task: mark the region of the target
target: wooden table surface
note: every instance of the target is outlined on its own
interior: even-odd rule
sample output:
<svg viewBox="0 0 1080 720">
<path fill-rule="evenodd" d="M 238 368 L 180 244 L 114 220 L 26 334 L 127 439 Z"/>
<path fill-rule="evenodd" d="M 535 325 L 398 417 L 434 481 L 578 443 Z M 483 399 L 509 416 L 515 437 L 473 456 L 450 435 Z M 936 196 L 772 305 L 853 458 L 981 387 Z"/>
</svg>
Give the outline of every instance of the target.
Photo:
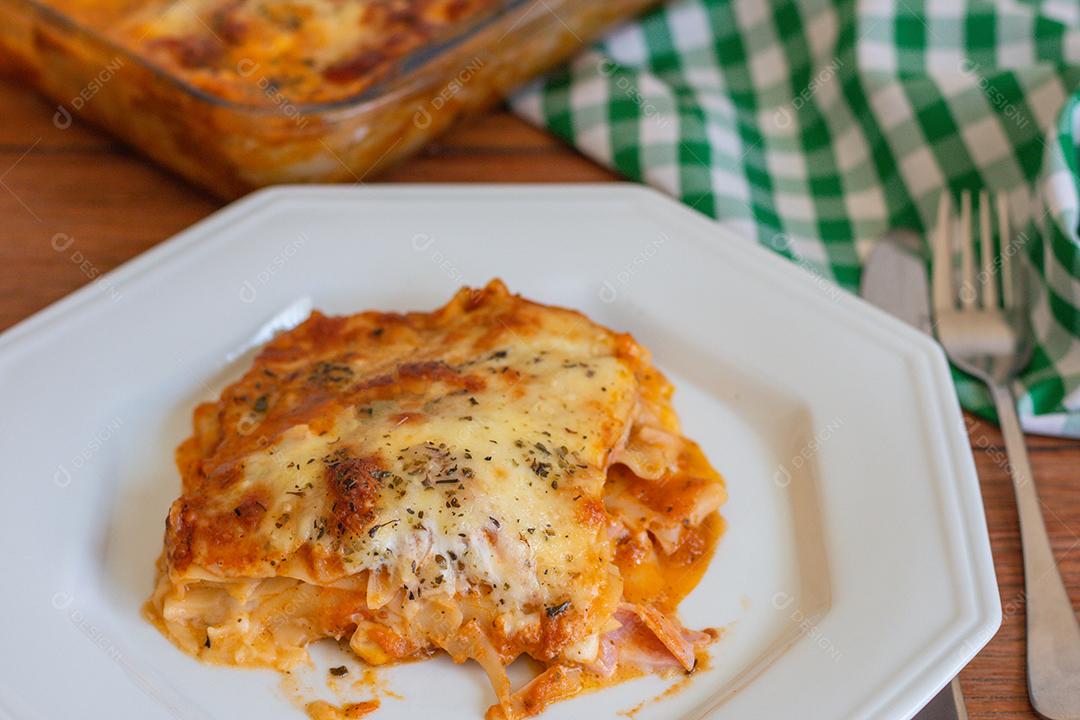
<svg viewBox="0 0 1080 720">
<path fill-rule="evenodd" d="M 0 279 L 0 332 L 219 208 L 221 202 L 146 161 L 132 151 L 78 121 L 65 131 L 55 128 L 50 119 L 55 108 L 13 82 L 0 78 Z M 1024 609 L 1020 547 L 1011 483 L 999 460 L 1004 451 L 997 428 L 969 417 L 969 430 L 983 491 L 1004 616 L 1000 632 L 961 675 L 971 719 L 1036 718 L 1027 700 L 1024 669 Z M 393 182 L 592 182 L 617 180 L 615 176 L 550 137 L 500 110 L 465 124 L 379 180 Z M 1029 445 L 1050 535 L 1074 605 L 1080 604 L 1080 441 L 1030 437 Z M 70 242 L 63 253 L 53 249 Z"/>
</svg>

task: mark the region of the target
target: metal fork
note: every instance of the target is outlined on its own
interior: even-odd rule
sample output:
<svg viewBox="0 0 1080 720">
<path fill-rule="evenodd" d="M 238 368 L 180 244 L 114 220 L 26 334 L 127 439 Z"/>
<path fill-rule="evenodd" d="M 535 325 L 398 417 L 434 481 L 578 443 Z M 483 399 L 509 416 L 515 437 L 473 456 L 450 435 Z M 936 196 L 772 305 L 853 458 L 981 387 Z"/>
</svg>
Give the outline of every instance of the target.
<svg viewBox="0 0 1080 720">
<path fill-rule="evenodd" d="M 1029 364 L 1034 342 L 1028 316 L 1029 296 L 1011 237 L 1008 205 L 1003 194 L 996 195 L 996 228 L 1001 248 L 995 253 L 990 193 L 981 191 L 978 204 L 979 234 L 978 260 L 972 229 L 972 198 L 969 192 L 961 193 L 959 219 L 953 217 L 949 195 L 941 195 L 933 244 L 932 289 L 936 334 L 954 365 L 985 382 L 993 398 L 1004 438 L 1018 509 L 1024 566 L 1027 627 L 1027 675 L 1030 700 L 1037 713 L 1052 720 L 1080 720 L 1080 629 L 1052 552 L 1045 527 L 1011 387 L 1016 375 Z M 959 269 L 954 266 L 959 242 Z"/>
</svg>

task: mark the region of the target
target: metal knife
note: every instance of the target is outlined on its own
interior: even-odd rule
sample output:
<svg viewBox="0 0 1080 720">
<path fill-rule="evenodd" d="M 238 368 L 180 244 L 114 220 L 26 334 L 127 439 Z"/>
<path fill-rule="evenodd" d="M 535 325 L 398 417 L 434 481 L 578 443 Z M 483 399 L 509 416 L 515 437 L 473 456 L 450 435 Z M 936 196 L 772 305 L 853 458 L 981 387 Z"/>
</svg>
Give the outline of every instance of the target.
<svg viewBox="0 0 1080 720">
<path fill-rule="evenodd" d="M 932 321 L 929 306 L 929 287 L 923 242 L 919 236 L 909 230 L 892 230 L 876 244 L 863 268 L 861 281 L 860 294 L 865 300 L 932 337 Z M 915 716 L 915 720 L 967 720 L 968 717 L 958 677 L 951 682 Z"/>
</svg>

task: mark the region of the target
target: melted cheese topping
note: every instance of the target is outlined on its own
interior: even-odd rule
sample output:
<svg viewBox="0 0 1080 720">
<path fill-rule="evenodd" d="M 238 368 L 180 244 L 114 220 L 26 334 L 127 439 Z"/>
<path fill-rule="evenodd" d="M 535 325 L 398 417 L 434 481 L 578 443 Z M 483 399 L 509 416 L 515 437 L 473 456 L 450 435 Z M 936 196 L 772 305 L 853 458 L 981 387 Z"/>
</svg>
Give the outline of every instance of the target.
<svg viewBox="0 0 1080 720">
<path fill-rule="evenodd" d="M 722 482 L 693 443 L 681 437 L 670 403 L 671 388 L 632 339 L 597 326 L 578 313 L 522 301 L 496 280 L 482 290 L 463 290 L 446 306 L 432 313 L 366 313 L 338 319 L 317 315 L 267 345 L 249 372 L 214 402 L 195 409 L 195 434 L 177 450 L 184 492 L 169 511 L 159 582 L 146 612 L 179 646 L 210 661 L 287 668 L 305 659 L 305 644 L 322 637 L 349 637 L 353 652 L 374 665 L 444 650 L 457 660 L 478 660 L 492 678 L 503 717 L 539 712 L 534 696 L 557 698 L 585 686 L 584 673 L 609 678 L 619 661 L 608 646 L 618 629 L 636 667 L 659 646 L 658 666 L 693 668 L 697 652 L 712 639 L 685 630 L 668 616 L 702 571 L 718 534 L 707 520 L 724 498 Z M 553 669 L 513 695 L 503 667 L 524 652 Z"/>
<path fill-rule="evenodd" d="M 179 0 L 94 0 L 55 0 L 56 7 L 108 35 L 111 39 L 162 67 L 201 90 L 221 98 L 253 105 L 274 106 L 289 103 L 321 103 L 350 98 L 391 75 L 396 63 L 414 51 L 457 34 L 501 6 L 493 0 Z"/>
</svg>

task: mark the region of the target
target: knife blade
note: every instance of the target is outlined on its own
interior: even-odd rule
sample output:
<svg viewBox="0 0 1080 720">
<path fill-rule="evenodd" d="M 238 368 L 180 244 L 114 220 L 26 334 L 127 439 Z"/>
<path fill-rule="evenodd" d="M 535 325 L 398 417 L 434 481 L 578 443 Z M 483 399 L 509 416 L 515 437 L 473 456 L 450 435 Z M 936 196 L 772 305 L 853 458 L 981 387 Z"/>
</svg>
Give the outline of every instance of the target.
<svg viewBox="0 0 1080 720">
<path fill-rule="evenodd" d="M 874 305 L 932 337 L 932 322 L 929 305 L 929 285 L 922 239 L 913 232 L 906 230 L 893 230 L 886 234 L 873 248 L 863 268 L 859 295 Z M 967 720 L 967 714 L 959 679 L 955 677 L 915 716 L 915 720 Z"/>
<path fill-rule="evenodd" d="M 863 268 L 860 291 L 860 295 L 874 305 L 932 337 L 932 323 L 929 305 L 929 285 L 922 242 L 918 235 L 908 230 L 895 230 L 888 233 L 876 244 Z"/>
</svg>

